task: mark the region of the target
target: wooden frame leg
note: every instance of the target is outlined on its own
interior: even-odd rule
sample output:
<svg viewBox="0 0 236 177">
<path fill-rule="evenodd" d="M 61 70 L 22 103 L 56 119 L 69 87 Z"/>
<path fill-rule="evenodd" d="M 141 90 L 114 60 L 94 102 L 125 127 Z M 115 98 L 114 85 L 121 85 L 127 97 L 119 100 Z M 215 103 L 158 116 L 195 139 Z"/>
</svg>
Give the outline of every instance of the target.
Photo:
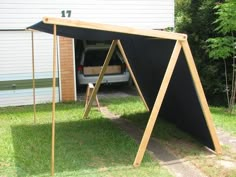
<svg viewBox="0 0 236 177">
<path fill-rule="evenodd" d="M 54 30 L 53 43 L 53 80 L 52 89 L 53 87 L 52 94 L 52 140 L 51 161 L 51 176 L 54 176 L 54 158 L 55 152 L 54 154 L 55 144 L 55 106 L 56 90 L 56 61 L 57 45 L 56 27 L 58 26 L 54 25 L 53 25 Z"/>
<path fill-rule="evenodd" d="M 122 56 L 124 59 L 124 61 L 126 65 L 133 80 L 137 90 L 147 110 L 150 111 L 148 106 L 139 87 L 139 86 L 135 77 L 128 61 L 128 59 L 123 48 L 121 43 L 119 39 L 117 44 Z"/>
<path fill-rule="evenodd" d="M 96 101 L 99 111 L 101 111 L 100 106 L 99 99 L 98 101 L 98 97 L 97 94 L 95 98 L 96 100 Z"/>
<path fill-rule="evenodd" d="M 87 107 L 89 100 L 91 96 L 92 92 L 94 89 L 94 85 L 91 83 L 89 83 L 87 87 L 85 98 L 85 109 Z M 95 97 L 97 106 L 98 106 L 99 111 L 100 109 L 100 105 L 97 95 Z"/>
<path fill-rule="evenodd" d="M 33 95 L 33 101 L 34 117 L 34 125 L 36 122 L 36 106 L 35 91 L 35 62 L 34 47 L 34 31 L 31 31 L 32 49 L 32 79 Z"/>
<path fill-rule="evenodd" d="M 211 115 L 207 101 L 205 96 L 204 91 L 202 87 L 198 73 L 196 68 L 192 54 L 189 46 L 188 41 L 181 41 L 181 43 L 186 59 L 191 75 L 198 98 L 199 101 L 205 118 L 206 120 L 207 125 L 215 148 L 215 152 L 218 154 L 222 153 L 222 150 L 217 136 L 216 133 L 215 127 L 214 127 Z"/>
<path fill-rule="evenodd" d="M 158 115 L 168 86 L 175 67 L 181 48 L 180 42 L 178 41 L 177 40 L 173 51 L 168 65 L 163 79 L 155 102 L 148 122 L 143 136 L 133 165 L 134 166 L 136 167 L 139 166 L 142 160 L 146 149 L 155 123 Z"/>
<path fill-rule="evenodd" d="M 115 48 L 117 44 L 117 40 L 113 40 L 109 50 L 108 52 L 102 68 L 100 72 L 99 77 L 96 83 L 95 88 L 94 88 L 91 96 L 88 103 L 87 108 L 86 106 L 85 111 L 83 117 L 83 118 L 87 118 L 90 110 L 91 108 L 92 103 L 95 98 L 96 95 L 102 81 L 104 75 L 106 71 L 107 67 L 114 52 Z"/>
<path fill-rule="evenodd" d="M 89 83 L 86 90 L 85 101 L 85 109 L 87 107 L 89 100 L 90 97 L 93 89 L 94 89 L 94 87 L 92 83 Z"/>
</svg>

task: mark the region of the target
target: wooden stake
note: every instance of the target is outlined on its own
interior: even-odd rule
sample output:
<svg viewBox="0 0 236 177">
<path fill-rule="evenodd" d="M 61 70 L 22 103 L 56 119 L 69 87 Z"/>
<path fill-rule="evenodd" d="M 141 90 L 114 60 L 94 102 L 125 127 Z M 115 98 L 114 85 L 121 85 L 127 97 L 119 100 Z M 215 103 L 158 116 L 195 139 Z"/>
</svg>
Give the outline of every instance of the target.
<svg viewBox="0 0 236 177">
<path fill-rule="evenodd" d="M 154 104 L 150 117 L 148 122 L 143 136 L 137 153 L 135 160 L 133 164 L 135 167 L 139 166 L 142 160 L 146 149 L 155 123 L 158 115 L 168 86 L 175 67 L 181 48 L 180 42 L 178 41 L 177 40 L 173 51 L 168 65 L 163 79 Z"/>
<path fill-rule="evenodd" d="M 52 88 L 53 86 L 52 99 L 52 141 L 51 158 L 51 176 L 54 176 L 54 157 L 55 141 L 55 106 L 56 90 L 56 61 L 57 45 L 57 36 L 56 25 L 53 25 L 54 34 L 53 39 L 53 70 L 53 81 Z"/>
<path fill-rule="evenodd" d="M 31 31 L 32 47 L 32 79 L 33 95 L 33 101 L 34 117 L 34 125 L 36 122 L 36 108 L 35 93 L 35 64 L 34 49 L 34 33 L 35 32 Z"/>
<path fill-rule="evenodd" d="M 94 100 L 101 83 L 104 75 L 106 71 L 108 65 L 112 56 L 114 51 L 117 44 L 117 40 L 113 40 L 109 50 L 108 52 L 102 68 L 100 72 L 99 77 L 97 81 L 94 90 L 93 88 L 92 94 L 89 100 L 87 107 L 86 106 L 85 111 L 83 117 L 83 118 L 87 118 L 93 102 Z"/>
<path fill-rule="evenodd" d="M 181 44 L 183 48 L 183 49 L 186 59 L 191 75 L 198 98 L 199 101 L 205 118 L 210 134 L 215 148 L 215 152 L 218 154 L 222 154 L 222 150 L 217 136 L 216 133 L 215 127 L 214 127 L 211 115 L 207 101 L 201 83 L 196 67 L 194 61 L 189 45 L 187 41 L 183 42 L 181 40 Z"/>
<path fill-rule="evenodd" d="M 141 97 L 142 100 L 147 110 L 150 111 L 148 106 L 144 98 L 139 86 L 135 77 L 128 61 L 128 59 L 123 48 L 121 43 L 119 39 L 117 44 L 122 56 L 124 59 L 124 61 L 126 65 L 133 80 L 135 85 L 140 97 Z"/>
</svg>

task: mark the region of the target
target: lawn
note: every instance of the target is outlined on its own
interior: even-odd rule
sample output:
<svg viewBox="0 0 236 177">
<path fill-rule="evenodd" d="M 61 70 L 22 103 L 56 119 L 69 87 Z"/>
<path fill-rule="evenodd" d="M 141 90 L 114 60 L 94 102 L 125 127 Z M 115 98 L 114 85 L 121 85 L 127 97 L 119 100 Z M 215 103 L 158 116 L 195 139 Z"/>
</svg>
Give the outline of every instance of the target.
<svg viewBox="0 0 236 177">
<path fill-rule="evenodd" d="M 210 109 L 215 122 L 216 126 L 221 128 L 235 136 L 236 136 L 236 114 L 229 114 L 226 110 L 226 108 L 220 107 L 211 107 Z"/>
<path fill-rule="evenodd" d="M 61 103 L 56 105 L 56 130 L 55 165 L 55 176 L 145 176 L 171 176 L 166 169 L 162 168 L 156 161 L 152 159 L 150 155 L 146 153 L 142 165 L 138 168 L 134 168 L 132 164 L 136 154 L 138 146 L 133 139 L 119 129 L 108 120 L 103 118 L 100 113 L 96 109 L 92 109 L 90 115 L 90 119 L 81 119 L 84 107 L 82 103 Z M 12 107 L 0 108 L 0 177 L 15 177 L 35 176 L 37 177 L 50 176 L 51 124 L 51 104 L 37 105 L 37 123 L 33 124 L 33 117 L 32 106 Z"/>
<path fill-rule="evenodd" d="M 145 117 L 149 117 L 149 113 L 146 110 L 142 102 L 141 102 L 139 97 L 135 96 L 129 96 L 131 97 L 122 98 L 118 98 L 110 100 L 111 99 L 103 99 L 102 101 L 104 105 L 107 105 L 110 110 L 115 113 L 121 115 L 125 118 L 130 120 L 143 128 L 147 127 L 146 126 L 147 120 Z M 224 107 L 210 107 L 210 109 L 215 126 L 223 129 L 231 134 L 236 136 L 236 115 L 234 114 L 229 114 Z M 166 121 L 160 120 L 160 124 L 164 123 L 165 125 Z M 135 113 L 135 117 L 134 119 L 134 115 Z M 158 127 L 161 128 L 162 126 Z M 129 107 L 129 109 L 126 108 Z M 171 126 L 173 125 L 168 125 Z"/>
<path fill-rule="evenodd" d="M 158 118 L 157 122 L 155 125 L 152 135 L 154 137 L 168 149 L 178 157 L 181 159 L 187 160 L 191 162 L 209 176 L 219 176 L 223 177 L 236 176 L 236 153 L 231 151 L 230 147 L 223 146 L 223 153 L 221 156 L 217 156 L 211 153 L 204 148 L 200 143 L 190 136 L 186 134 L 180 130 L 174 125 L 167 122 L 163 118 Z M 108 107 L 109 110 L 116 114 L 121 115 L 121 117 L 128 120 L 132 122 L 141 129 L 145 129 L 149 115 L 139 97 L 134 96 L 132 97 L 112 99 L 106 99 L 102 100 L 102 104 Z M 212 107 L 211 110 L 214 122 L 216 126 L 235 135 L 236 126 L 236 122 L 235 115 L 230 115 L 224 111 L 224 108 L 217 107 Z M 234 168 L 224 166 L 224 161 L 226 165 L 227 164 L 233 164 Z"/>
</svg>

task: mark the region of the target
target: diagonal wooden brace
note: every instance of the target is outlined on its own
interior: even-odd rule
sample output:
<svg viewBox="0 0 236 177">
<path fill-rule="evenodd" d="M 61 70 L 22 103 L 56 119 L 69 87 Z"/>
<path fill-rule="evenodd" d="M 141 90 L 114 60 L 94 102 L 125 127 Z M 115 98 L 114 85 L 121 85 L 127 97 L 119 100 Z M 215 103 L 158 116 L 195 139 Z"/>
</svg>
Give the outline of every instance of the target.
<svg viewBox="0 0 236 177">
<path fill-rule="evenodd" d="M 106 71 L 107 67 L 114 52 L 118 40 L 113 40 L 109 50 L 108 52 L 102 68 L 100 72 L 99 77 L 95 85 L 95 87 L 92 92 L 91 96 L 87 105 L 85 109 L 85 111 L 83 117 L 83 118 L 87 118 L 89 113 L 91 109 L 92 104 L 96 96 L 98 90 L 100 86 L 104 75 Z"/>
<path fill-rule="evenodd" d="M 181 48 L 181 45 L 179 41 L 176 41 L 176 43 L 173 51 L 168 65 L 163 79 L 154 104 L 151 114 L 141 141 L 135 160 L 133 164 L 134 167 L 136 167 L 140 165 L 142 160 L 149 141 L 150 137 L 158 115 L 168 86 L 175 67 Z"/>
<path fill-rule="evenodd" d="M 193 82 L 198 98 L 200 104 L 206 121 L 214 146 L 216 154 L 221 154 L 222 152 L 222 151 L 219 140 L 217 136 L 215 128 L 213 124 L 211 113 L 209 109 L 209 108 L 202 86 L 199 75 L 198 74 L 194 61 L 189 45 L 187 41 L 182 42 L 181 40 L 181 43 L 185 56 L 187 62 L 191 75 Z"/>
</svg>

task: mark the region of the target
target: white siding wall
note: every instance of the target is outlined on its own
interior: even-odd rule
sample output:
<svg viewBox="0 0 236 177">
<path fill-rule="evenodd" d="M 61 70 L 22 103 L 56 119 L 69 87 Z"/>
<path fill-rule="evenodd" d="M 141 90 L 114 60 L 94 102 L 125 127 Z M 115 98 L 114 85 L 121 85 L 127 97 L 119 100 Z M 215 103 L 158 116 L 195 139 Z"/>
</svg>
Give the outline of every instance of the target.
<svg viewBox="0 0 236 177">
<path fill-rule="evenodd" d="M 64 11 L 71 10 L 71 18 L 74 18 L 82 20 L 97 22 L 112 24 L 126 26 L 130 26 L 142 28 L 157 29 L 161 29 L 174 26 L 174 0 L 82 0 L 39 0 L 33 0 L 29 1 L 21 0 L 0 0 L 0 29 L 23 29 L 33 24 L 42 19 L 43 16 L 52 16 L 61 17 L 61 11 L 66 10 Z"/>
<path fill-rule="evenodd" d="M 32 40 L 30 31 L 0 31 L 0 59 L 1 63 L 0 68 L 0 80 L 3 74 L 6 74 L 7 79 L 11 78 L 11 74 L 18 74 L 11 79 L 17 79 L 14 77 L 19 77 L 25 73 L 32 75 Z M 35 60 L 36 72 L 41 73 L 50 72 L 52 68 L 52 52 L 53 48 L 52 44 L 52 35 L 45 33 L 38 32 L 34 32 L 34 42 L 35 52 Z"/>
<path fill-rule="evenodd" d="M 20 80 L 23 81 L 32 79 L 32 51 L 31 36 L 31 32 L 27 31 L 1 31 L 0 34 L 0 84 L 0 106 L 21 105 L 32 104 L 32 95 L 33 91 L 29 88 L 25 89 L 18 89 L 18 84 L 13 84 Z M 52 36 L 46 33 L 34 32 L 35 44 L 35 48 L 38 48 L 35 51 L 35 79 L 48 79 L 52 78 Z M 43 88 L 36 88 L 36 102 L 39 103 L 46 102 L 50 102 L 51 100 L 52 89 L 49 87 L 45 87 Z M 57 101 L 58 99 L 58 90 L 57 92 Z M 4 87 L 9 89 L 1 89 Z M 37 87 L 37 81 L 35 86 Z M 13 81 L 10 83 L 6 82 Z"/>
<path fill-rule="evenodd" d="M 73 18 L 87 21 L 142 28 L 155 29 L 161 29 L 174 26 L 174 0 L 83 0 L 29 0 L 1 0 L 0 5 L 0 83 L 4 84 L 4 81 L 21 80 L 28 80 L 32 78 L 31 45 L 31 33 L 24 31 L 15 31 L 20 29 L 21 30 L 41 20 L 45 16 L 49 16 L 62 17 L 62 11 L 71 11 L 71 18 Z M 52 36 L 44 33 L 36 32 L 35 35 L 35 51 L 36 79 L 52 77 Z M 9 84 L 9 89 L 3 89 L 0 84 L 0 106 L 17 105 L 32 104 L 32 89 L 17 89 L 17 84 L 15 90 Z M 51 87 L 46 88 L 36 88 L 36 99 L 37 103 L 43 102 L 47 102 L 51 100 Z M 59 89 L 57 89 L 57 101 L 59 101 Z"/>
</svg>

